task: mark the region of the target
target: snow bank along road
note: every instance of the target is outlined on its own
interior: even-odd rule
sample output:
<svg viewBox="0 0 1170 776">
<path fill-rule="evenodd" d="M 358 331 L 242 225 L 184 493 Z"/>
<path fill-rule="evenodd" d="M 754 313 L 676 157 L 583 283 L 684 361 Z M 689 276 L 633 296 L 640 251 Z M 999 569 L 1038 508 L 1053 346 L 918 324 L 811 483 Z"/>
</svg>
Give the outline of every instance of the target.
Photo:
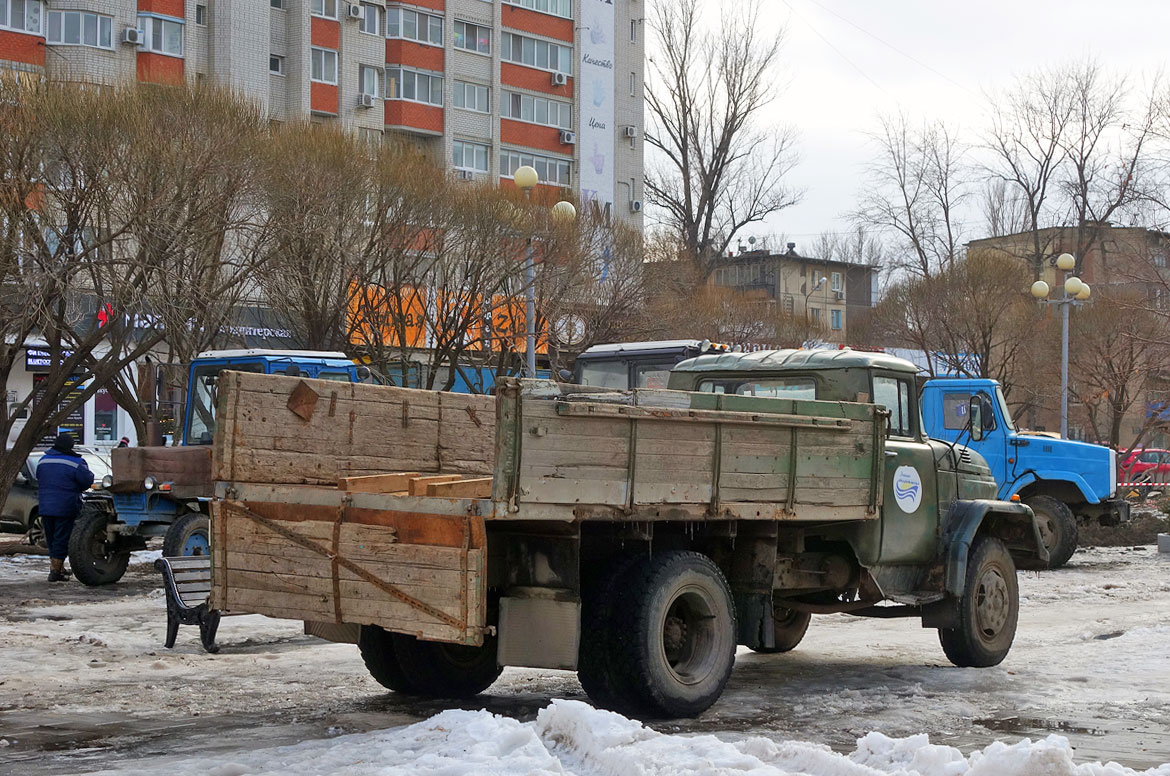
<svg viewBox="0 0 1170 776">
<path fill-rule="evenodd" d="M 864 620 L 839 615 L 815 618 L 806 640 L 792 654 L 765 656 L 743 651 L 722 701 L 698 719 L 653 723 L 654 729 L 568 701 L 585 699 L 571 672 L 511 669 L 485 694 L 452 710 L 440 702 L 400 699 L 370 679 L 354 646 L 324 643 L 301 634 L 301 624 L 252 616 L 228 618 L 220 627 L 221 654 L 203 654 L 194 627 L 182 628 L 175 650 L 164 650 L 165 603 L 148 553 L 139 553 L 122 584 L 100 589 L 43 583 L 48 561 L 41 557 L 0 558 L 0 774 L 47 774 L 91 772 L 201 774 L 568 774 L 744 773 L 759 774 L 1075 774 L 1110 776 L 1129 772 L 1119 765 L 1100 769 L 1075 764 L 1113 760 L 1139 770 L 1170 762 L 1170 558 L 1147 547 L 1080 551 L 1065 570 L 1021 574 L 1022 611 L 1015 647 L 1003 665 L 990 669 L 958 669 L 946 662 L 934 633 L 909 620 Z M 1170 776 L 1170 766 L 1150 772 Z"/>
</svg>

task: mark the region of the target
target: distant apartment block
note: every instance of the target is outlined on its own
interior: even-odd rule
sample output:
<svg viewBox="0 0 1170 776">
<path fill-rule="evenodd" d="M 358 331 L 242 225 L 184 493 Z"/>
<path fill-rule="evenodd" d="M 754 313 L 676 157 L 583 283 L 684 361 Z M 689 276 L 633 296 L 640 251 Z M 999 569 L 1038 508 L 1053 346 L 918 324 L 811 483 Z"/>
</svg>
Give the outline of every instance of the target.
<svg viewBox="0 0 1170 776">
<path fill-rule="evenodd" d="M 569 187 L 601 208 L 641 226 L 643 155 L 644 33 L 645 0 L 417 0 L 411 2 L 307 0 L 0 0 L 0 68 L 34 73 L 61 80 L 108 83 L 132 79 L 155 83 L 206 82 L 227 85 L 260 104 L 272 120 L 335 122 L 372 143 L 388 137 L 406 139 L 463 178 L 496 180 L 507 186 L 516 167 L 532 164 L 547 187 Z"/>
</svg>

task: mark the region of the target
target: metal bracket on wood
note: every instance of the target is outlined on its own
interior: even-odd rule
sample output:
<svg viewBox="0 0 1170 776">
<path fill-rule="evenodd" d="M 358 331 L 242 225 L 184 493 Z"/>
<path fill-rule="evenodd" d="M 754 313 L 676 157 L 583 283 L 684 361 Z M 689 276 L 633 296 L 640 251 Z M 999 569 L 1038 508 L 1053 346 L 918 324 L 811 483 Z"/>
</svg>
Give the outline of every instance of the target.
<svg viewBox="0 0 1170 776">
<path fill-rule="evenodd" d="M 289 410 L 306 422 L 310 421 L 314 413 L 319 396 L 307 383 L 301 379 L 291 393 L 286 405 Z"/>
</svg>

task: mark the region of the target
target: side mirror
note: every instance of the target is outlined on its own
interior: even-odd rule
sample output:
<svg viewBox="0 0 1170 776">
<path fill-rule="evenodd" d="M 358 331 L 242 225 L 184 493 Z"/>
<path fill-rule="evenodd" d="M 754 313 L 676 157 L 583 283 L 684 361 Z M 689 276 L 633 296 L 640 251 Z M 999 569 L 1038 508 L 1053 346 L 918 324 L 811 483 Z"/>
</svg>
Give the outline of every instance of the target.
<svg viewBox="0 0 1170 776">
<path fill-rule="evenodd" d="M 565 369 L 561 369 L 558 373 L 559 378 L 561 382 L 568 383 L 572 382 L 573 375 L 569 370 Z"/>
<path fill-rule="evenodd" d="M 981 397 L 977 395 L 970 397 L 969 404 L 969 416 L 970 436 L 973 441 L 981 441 L 983 438 L 983 424 L 982 420 L 983 404 Z"/>
<path fill-rule="evenodd" d="M 360 381 L 364 382 L 370 378 L 371 372 L 369 368 L 365 366 L 358 366 L 356 370 L 356 375 Z"/>
</svg>

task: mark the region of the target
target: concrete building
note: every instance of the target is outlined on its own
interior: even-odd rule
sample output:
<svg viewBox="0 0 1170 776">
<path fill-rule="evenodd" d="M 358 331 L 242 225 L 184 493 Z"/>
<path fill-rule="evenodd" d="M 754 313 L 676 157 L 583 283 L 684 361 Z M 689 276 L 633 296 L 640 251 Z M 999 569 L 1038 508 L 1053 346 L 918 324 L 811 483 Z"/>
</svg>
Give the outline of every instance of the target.
<svg viewBox="0 0 1170 776">
<path fill-rule="evenodd" d="M 261 105 L 273 120 L 335 122 L 373 143 L 391 137 L 408 140 L 463 178 L 498 180 L 507 186 L 516 167 L 531 164 L 550 188 L 570 187 L 590 203 L 642 226 L 644 0 L 415 0 L 408 2 L 325 0 L 7 0 L 0 3 L 0 67 L 65 80 L 108 83 L 131 79 L 157 83 L 206 82 L 229 86 Z"/>
<path fill-rule="evenodd" d="M 788 243 L 786 252 L 772 253 L 766 250 L 741 250 L 719 260 L 710 280 L 715 286 L 733 288 L 753 300 L 768 300 L 789 314 L 804 317 L 823 326 L 826 341 L 847 345 L 850 322 L 857 323 L 860 317 L 868 314 L 876 299 L 877 266 L 855 264 L 800 255 L 794 243 Z"/>
</svg>

